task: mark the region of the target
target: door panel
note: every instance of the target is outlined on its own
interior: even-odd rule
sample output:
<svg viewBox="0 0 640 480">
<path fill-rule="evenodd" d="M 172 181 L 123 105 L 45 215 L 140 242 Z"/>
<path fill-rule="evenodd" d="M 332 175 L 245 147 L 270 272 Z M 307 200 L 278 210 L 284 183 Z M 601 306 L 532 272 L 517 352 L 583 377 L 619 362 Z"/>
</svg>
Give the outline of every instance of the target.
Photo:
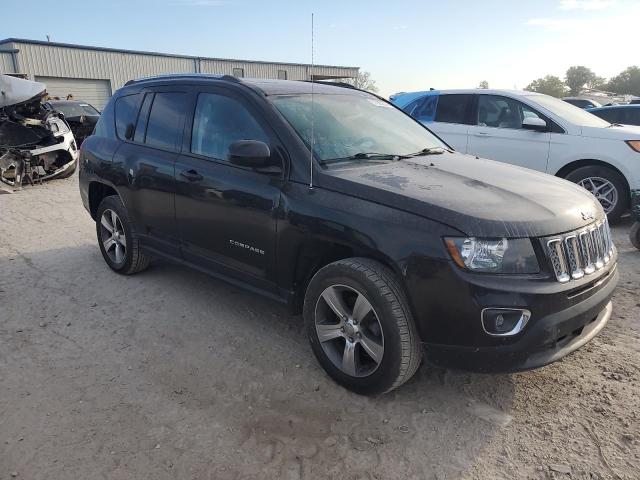
<svg viewBox="0 0 640 480">
<path fill-rule="evenodd" d="M 470 94 L 442 94 L 437 97 L 437 104 L 435 112 L 435 121 L 427 126 L 441 137 L 456 150 L 462 153 L 467 153 L 468 147 L 468 137 L 469 117 L 472 105 L 473 96 Z"/>
<path fill-rule="evenodd" d="M 276 148 L 267 128 L 258 121 L 255 111 L 245 99 L 222 89 L 209 89 L 199 93 L 193 121 L 191 140 L 187 149 L 195 153 L 183 153 L 176 161 L 175 175 L 176 187 L 176 216 L 181 238 L 181 250 L 185 260 L 248 282 L 261 289 L 275 291 L 276 216 L 281 194 L 281 172 L 274 175 L 236 166 L 226 160 L 229 143 L 243 139 L 267 141 L 273 153 Z"/>
<path fill-rule="evenodd" d="M 478 95 L 478 103 L 476 124 L 469 127 L 468 132 L 468 146 L 467 153 L 481 157 L 521 166 L 545 172 L 547 168 L 551 133 L 528 130 L 522 128 L 522 119 L 528 116 L 542 117 L 525 104 L 511 98 L 493 95 Z"/>
<path fill-rule="evenodd" d="M 124 141 L 114 156 L 113 164 L 121 177 L 120 182 L 127 184 L 124 200 L 143 244 L 172 256 L 180 257 L 179 238 L 175 217 L 175 181 L 174 166 L 182 140 L 186 113 L 189 109 L 189 98 L 186 91 L 168 91 L 159 87 L 146 90 L 140 108 L 129 111 L 130 120 L 124 118 L 118 123 L 119 135 Z M 125 138 L 126 127 L 130 123 L 134 128 L 129 138 Z M 116 104 L 116 116 L 118 116 L 118 104 Z"/>
<path fill-rule="evenodd" d="M 123 193 L 126 207 L 141 237 L 142 242 L 153 248 L 160 250 L 170 255 L 179 256 L 179 238 L 176 227 L 174 212 L 175 183 L 174 178 L 174 162 L 178 154 L 131 143 L 123 143 L 114 156 L 113 165 L 115 170 L 122 172 L 122 180 L 126 182 L 128 188 Z"/>
<path fill-rule="evenodd" d="M 426 126 L 444 140 L 457 151 L 463 153 L 467 153 L 468 147 L 468 135 L 469 125 L 438 122 L 434 122 L 432 123 L 425 123 Z"/>
</svg>

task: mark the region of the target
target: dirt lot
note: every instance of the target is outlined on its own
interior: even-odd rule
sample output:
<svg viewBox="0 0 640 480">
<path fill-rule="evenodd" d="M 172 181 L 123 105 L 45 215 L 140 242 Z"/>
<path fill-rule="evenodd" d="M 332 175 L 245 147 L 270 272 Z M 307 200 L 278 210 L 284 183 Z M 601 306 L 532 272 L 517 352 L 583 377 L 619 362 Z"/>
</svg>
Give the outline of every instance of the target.
<svg viewBox="0 0 640 480">
<path fill-rule="evenodd" d="M 270 478 L 293 479 L 509 479 L 513 478 L 640 479 L 640 255 L 627 240 L 628 224 L 615 228 L 622 276 L 614 301 L 614 316 L 604 332 L 587 346 L 557 364 L 536 371 L 513 375 L 479 375 L 422 366 L 415 378 L 394 393 L 378 398 L 363 398 L 336 387 L 318 367 L 304 336 L 300 317 L 290 316 L 282 307 L 195 272 L 159 261 L 141 275 L 124 278 L 109 271 L 97 249 L 93 223 L 80 204 L 76 176 L 0 198 L 0 479 L 247 479 Z"/>
</svg>

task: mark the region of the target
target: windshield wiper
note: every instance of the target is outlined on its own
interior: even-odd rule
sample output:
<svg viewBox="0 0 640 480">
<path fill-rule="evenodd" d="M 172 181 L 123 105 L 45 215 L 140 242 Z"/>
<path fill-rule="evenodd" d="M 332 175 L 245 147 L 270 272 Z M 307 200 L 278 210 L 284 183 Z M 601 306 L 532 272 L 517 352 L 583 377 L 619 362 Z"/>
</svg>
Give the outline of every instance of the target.
<svg viewBox="0 0 640 480">
<path fill-rule="evenodd" d="M 622 127 L 625 125 L 618 123 L 612 123 L 606 128 L 617 127 Z"/>
<path fill-rule="evenodd" d="M 350 156 L 328 159 L 321 161 L 322 164 L 329 164 L 343 161 L 358 160 L 370 160 L 374 161 L 379 160 L 389 160 L 396 161 L 409 158 L 428 155 L 441 154 L 445 152 L 444 147 L 427 147 L 417 152 L 408 154 L 389 154 L 373 152 L 360 152 Z"/>
<path fill-rule="evenodd" d="M 358 160 L 396 160 L 407 157 L 401 155 L 380 153 L 374 152 L 359 152 L 350 156 L 327 159 L 321 161 L 322 164 L 329 164 L 343 161 Z"/>
<path fill-rule="evenodd" d="M 445 152 L 445 151 L 444 147 L 427 147 L 417 152 L 402 156 L 402 158 L 406 158 L 422 156 L 428 155 L 441 154 Z"/>
</svg>

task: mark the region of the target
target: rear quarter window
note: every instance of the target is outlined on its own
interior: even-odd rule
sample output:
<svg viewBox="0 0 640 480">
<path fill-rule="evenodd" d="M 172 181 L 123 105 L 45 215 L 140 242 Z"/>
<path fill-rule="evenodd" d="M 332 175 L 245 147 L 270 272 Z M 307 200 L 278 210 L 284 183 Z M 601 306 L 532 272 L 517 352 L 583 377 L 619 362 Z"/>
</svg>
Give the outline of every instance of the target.
<svg viewBox="0 0 640 480">
<path fill-rule="evenodd" d="M 125 141 L 125 133 L 128 125 L 131 124 L 135 125 L 140 98 L 142 94 L 131 94 L 133 95 L 120 96 L 115 103 L 115 120 L 117 136 L 121 139 Z"/>
<path fill-rule="evenodd" d="M 94 129 L 93 135 L 101 137 L 110 138 L 115 137 L 114 132 L 114 101 L 108 102 L 98 120 Z"/>
</svg>

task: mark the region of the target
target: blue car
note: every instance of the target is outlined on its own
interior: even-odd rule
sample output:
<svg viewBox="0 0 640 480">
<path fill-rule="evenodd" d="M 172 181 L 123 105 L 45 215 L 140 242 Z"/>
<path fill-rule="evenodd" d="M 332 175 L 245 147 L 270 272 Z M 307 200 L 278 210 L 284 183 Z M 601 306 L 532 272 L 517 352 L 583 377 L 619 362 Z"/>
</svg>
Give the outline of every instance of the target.
<svg viewBox="0 0 640 480">
<path fill-rule="evenodd" d="M 611 123 L 640 126 L 640 104 L 630 104 L 626 105 L 616 105 L 594 108 L 588 108 L 587 111 Z"/>
</svg>

